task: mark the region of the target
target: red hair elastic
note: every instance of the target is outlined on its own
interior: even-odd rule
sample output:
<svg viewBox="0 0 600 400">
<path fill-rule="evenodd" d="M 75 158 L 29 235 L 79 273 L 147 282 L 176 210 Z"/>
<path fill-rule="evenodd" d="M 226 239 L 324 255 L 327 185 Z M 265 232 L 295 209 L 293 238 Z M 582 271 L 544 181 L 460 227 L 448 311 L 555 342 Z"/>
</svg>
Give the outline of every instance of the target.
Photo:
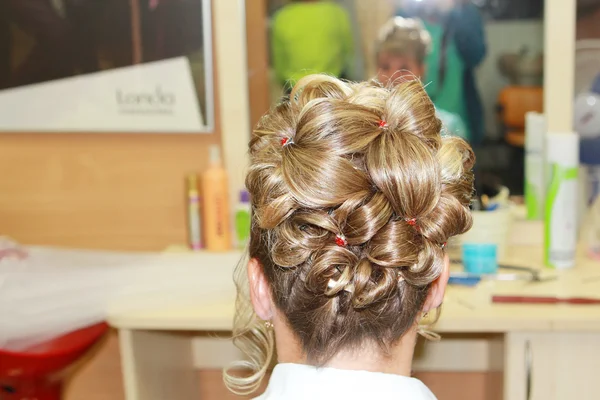
<svg viewBox="0 0 600 400">
<path fill-rule="evenodd" d="M 413 227 L 417 225 L 417 221 L 416 218 L 408 218 L 404 220 L 409 224 L 407 225 L 413 226 Z"/>
<path fill-rule="evenodd" d="M 387 122 L 384 120 L 380 120 L 378 124 L 380 128 L 384 129 L 385 128 L 389 127 L 388 126 Z"/>
<path fill-rule="evenodd" d="M 281 146 L 285 146 L 293 143 L 293 141 L 288 137 L 285 137 L 280 140 Z"/>
<path fill-rule="evenodd" d="M 335 242 L 338 246 L 342 247 L 346 247 L 348 243 L 347 240 L 343 234 L 338 234 L 337 236 L 336 234 Z"/>
<path fill-rule="evenodd" d="M 412 226 L 418 232 L 420 232 L 420 228 L 417 223 L 417 219 L 415 218 L 405 218 L 405 222 L 406 221 L 408 225 Z"/>
</svg>

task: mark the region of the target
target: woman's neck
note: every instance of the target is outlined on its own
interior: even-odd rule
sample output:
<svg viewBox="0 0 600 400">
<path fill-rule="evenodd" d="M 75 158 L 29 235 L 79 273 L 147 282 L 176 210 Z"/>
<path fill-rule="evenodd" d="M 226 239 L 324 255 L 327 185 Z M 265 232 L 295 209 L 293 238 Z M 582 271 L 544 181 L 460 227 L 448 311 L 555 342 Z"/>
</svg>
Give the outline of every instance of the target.
<svg viewBox="0 0 600 400">
<path fill-rule="evenodd" d="M 399 342 L 390 349 L 390 354 L 385 356 L 377 344 L 373 343 L 369 344 L 360 350 L 339 353 L 326 365 L 329 367 L 350 370 L 360 370 L 372 372 L 377 372 L 407 376 L 411 376 L 412 362 L 417 336 L 416 330 L 412 330 L 404 335 Z"/>
<path fill-rule="evenodd" d="M 343 351 L 334 356 L 325 366 L 345 370 L 356 370 L 394 374 L 405 376 L 411 376 L 413 354 L 417 339 L 417 331 L 416 327 L 406 333 L 390 350 L 388 355 L 384 354 L 375 343 L 367 343 L 362 349 Z M 274 321 L 278 363 L 310 364 L 307 359 L 297 339 L 286 324 Z"/>
</svg>

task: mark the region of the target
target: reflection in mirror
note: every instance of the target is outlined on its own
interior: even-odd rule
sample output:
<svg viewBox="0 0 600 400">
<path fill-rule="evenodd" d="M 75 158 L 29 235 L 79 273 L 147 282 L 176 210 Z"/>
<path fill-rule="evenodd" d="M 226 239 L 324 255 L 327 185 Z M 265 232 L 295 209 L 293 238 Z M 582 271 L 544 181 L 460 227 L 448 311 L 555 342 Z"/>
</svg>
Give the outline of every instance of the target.
<svg viewBox="0 0 600 400">
<path fill-rule="evenodd" d="M 543 94 L 543 0 L 344 0 L 334 1 L 302 0 L 270 0 L 267 8 L 270 20 L 271 88 L 273 102 L 283 95 L 295 79 L 312 71 L 321 72 L 356 80 L 377 78 L 385 84 L 409 73 L 422 79 L 448 131 L 466 138 L 477 149 L 480 175 L 508 186 L 513 194 L 523 194 L 525 112 L 541 111 Z"/>
<path fill-rule="evenodd" d="M 0 5 L 0 105 L 5 110 L 15 108 L 15 114 L 1 122 L 0 131 L 136 131 L 189 132 L 213 130 L 213 93 L 210 0 L 1 0 Z M 32 106 L 40 109 L 23 115 L 14 104 L 26 103 L 35 98 Z M 79 118 L 66 118 L 75 109 Z"/>
<path fill-rule="evenodd" d="M 599 199 L 600 191 L 600 22 L 600 0 L 578 0 L 576 31 L 575 74 L 575 83 L 574 88 L 576 97 L 574 110 L 575 130 L 580 134 L 580 174 L 583 185 L 583 205 L 590 206 Z M 593 209 L 598 210 L 600 202 Z M 595 244 L 597 239 L 593 238 Z"/>
</svg>

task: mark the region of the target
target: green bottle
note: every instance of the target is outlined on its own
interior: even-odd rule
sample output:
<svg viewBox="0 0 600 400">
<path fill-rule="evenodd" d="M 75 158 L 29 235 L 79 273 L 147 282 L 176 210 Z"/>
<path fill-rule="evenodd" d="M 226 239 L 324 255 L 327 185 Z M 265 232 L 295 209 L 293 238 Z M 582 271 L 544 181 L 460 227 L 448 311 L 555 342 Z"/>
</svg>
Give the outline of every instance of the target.
<svg viewBox="0 0 600 400">
<path fill-rule="evenodd" d="M 235 221 L 236 243 L 238 248 L 243 249 L 247 246 L 250 237 L 251 221 L 251 212 L 250 195 L 245 189 L 240 192 L 240 197 L 239 202 L 236 207 L 235 217 Z"/>
</svg>

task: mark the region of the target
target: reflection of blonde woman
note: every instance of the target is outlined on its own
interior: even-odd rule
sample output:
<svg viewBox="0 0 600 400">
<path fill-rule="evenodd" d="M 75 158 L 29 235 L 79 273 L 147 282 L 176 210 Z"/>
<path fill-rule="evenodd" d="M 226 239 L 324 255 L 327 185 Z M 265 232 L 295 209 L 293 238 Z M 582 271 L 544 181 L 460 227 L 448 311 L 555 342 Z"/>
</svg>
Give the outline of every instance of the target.
<svg viewBox="0 0 600 400">
<path fill-rule="evenodd" d="M 419 381 L 409 377 L 421 315 L 440 306 L 448 276 L 448 260 L 443 247 L 449 237 L 465 232 L 472 224 L 468 208 L 472 191 L 473 152 L 463 139 L 439 136 L 441 124 L 419 81 L 405 81 L 390 89 L 369 83 L 345 83 L 329 76 L 313 75 L 299 80 L 288 101 L 273 108 L 259 123 L 250 141 L 250 168 L 246 182 L 252 197 L 252 228 L 248 263 L 237 270 L 238 298 L 234 332 L 236 344 L 249 358 L 233 367 L 249 368 L 253 373 L 243 378 L 226 370 L 224 379 L 231 390 L 244 394 L 256 390 L 269 367 L 276 349 L 278 361 L 262 399 L 435 399 L 432 393 Z"/>
<path fill-rule="evenodd" d="M 426 68 L 425 59 L 430 51 L 431 37 L 420 20 L 398 17 L 394 17 L 381 28 L 377 51 L 378 78 L 380 82 L 387 83 L 403 76 L 418 76 L 421 80 L 425 76 Z M 446 111 L 438 107 L 437 114 L 448 132 L 467 139 L 467 129 L 459 115 Z"/>
</svg>

